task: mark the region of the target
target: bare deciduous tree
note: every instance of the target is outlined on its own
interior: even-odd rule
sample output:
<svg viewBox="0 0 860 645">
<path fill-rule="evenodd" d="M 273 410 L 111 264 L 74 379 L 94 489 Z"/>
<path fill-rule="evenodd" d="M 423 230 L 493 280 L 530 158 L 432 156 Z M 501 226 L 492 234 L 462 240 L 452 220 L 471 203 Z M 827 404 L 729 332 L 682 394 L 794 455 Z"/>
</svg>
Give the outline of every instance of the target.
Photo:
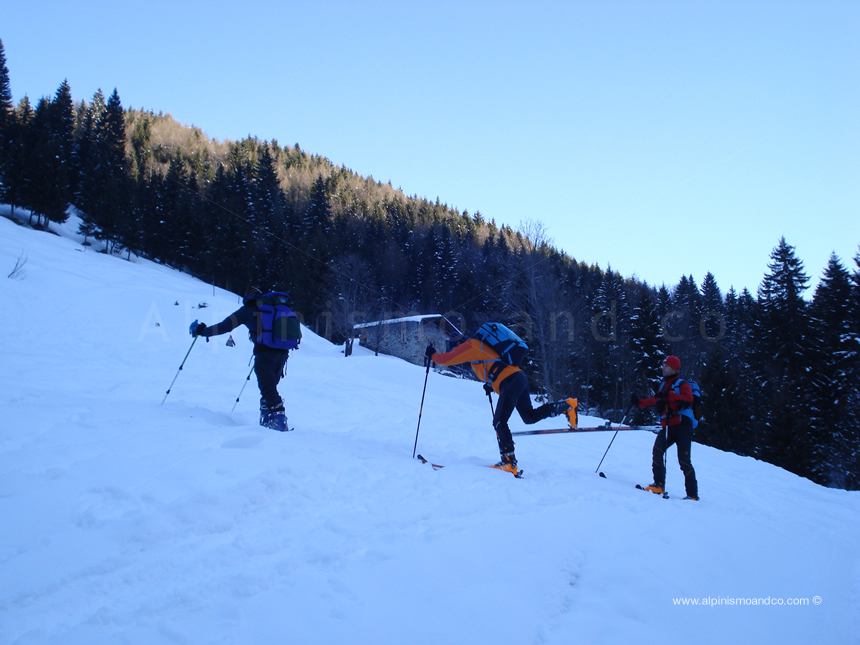
<svg viewBox="0 0 860 645">
<path fill-rule="evenodd" d="M 25 266 L 28 259 L 23 251 L 17 260 L 15 265 L 13 269 L 7 276 L 7 278 L 18 280 L 22 280 L 26 277 L 26 273 Z"/>
</svg>

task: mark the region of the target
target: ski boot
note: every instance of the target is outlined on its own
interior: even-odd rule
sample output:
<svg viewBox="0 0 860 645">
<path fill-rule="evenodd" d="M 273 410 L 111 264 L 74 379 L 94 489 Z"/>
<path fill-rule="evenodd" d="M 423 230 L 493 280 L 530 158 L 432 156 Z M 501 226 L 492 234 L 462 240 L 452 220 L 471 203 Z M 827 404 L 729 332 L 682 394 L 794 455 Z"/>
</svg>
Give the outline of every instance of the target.
<svg viewBox="0 0 860 645">
<path fill-rule="evenodd" d="M 577 428 L 578 418 L 577 410 L 578 404 L 578 400 L 574 398 L 569 398 L 565 401 L 569 404 L 569 409 L 565 413 L 568 419 L 571 428 Z"/>
<path fill-rule="evenodd" d="M 504 453 L 503 452 L 501 460 L 492 467 L 498 469 L 511 473 L 516 477 L 520 477 L 521 472 L 518 468 L 516 458 L 514 452 Z"/>
<path fill-rule="evenodd" d="M 263 404 L 261 408 L 260 425 L 264 427 L 282 432 L 289 431 L 288 422 L 283 405 L 277 407 L 270 410 Z"/>
<path fill-rule="evenodd" d="M 553 405 L 552 416 L 557 416 L 563 414 L 567 417 L 570 427 L 573 428 L 577 427 L 578 418 L 577 411 L 578 401 L 574 398 L 568 398 L 568 399 L 556 402 Z"/>
<path fill-rule="evenodd" d="M 657 494 L 664 495 L 665 493 L 664 489 L 662 484 L 652 483 L 644 488 L 644 490 Z"/>
</svg>

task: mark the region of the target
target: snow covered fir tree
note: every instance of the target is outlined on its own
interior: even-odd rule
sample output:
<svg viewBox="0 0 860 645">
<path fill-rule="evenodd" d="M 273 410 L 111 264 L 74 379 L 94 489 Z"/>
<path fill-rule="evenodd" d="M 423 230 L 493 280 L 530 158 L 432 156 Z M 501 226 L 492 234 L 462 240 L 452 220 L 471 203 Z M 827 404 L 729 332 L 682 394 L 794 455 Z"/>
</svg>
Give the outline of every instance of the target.
<svg viewBox="0 0 860 645">
<path fill-rule="evenodd" d="M 76 102 L 65 80 L 51 97 L 13 101 L 5 55 L 0 42 L 0 202 L 27 211 L 31 225 L 47 229 L 76 212 L 89 243 L 105 253 L 135 255 L 174 267 L 228 290 L 239 290 L 254 280 L 290 291 L 295 309 L 310 328 L 336 342 L 346 340 L 353 323 L 414 314 L 444 313 L 471 328 L 488 319 L 501 320 L 522 334 L 532 346 L 527 372 L 541 395 L 552 400 L 564 392 L 576 397 L 593 415 L 620 418 L 632 393 L 644 394 L 655 385 L 660 357 L 674 353 L 703 390 L 706 417 L 695 433 L 697 442 L 773 463 L 825 486 L 860 490 L 860 252 L 849 266 L 833 255 L 815 292 L 808 295 L 810 276 L 787 239 L 777 239 L 758 293 L 722 291 L 713 275 L 705 274 L 700 288 L 693 276 L 683 275 L 676 286 L 654 286 L 578 261 L 552 246 L 537 223 L 518 231 L 439 202 L 409 195 L 300 148 L 250 137 L 236 142 L 211 141 L 197 128 L 181 126 L 167 114 L 123 107 L 116 88 L 107 96 L 99 88 L 89 101 Z"/>
</svg>

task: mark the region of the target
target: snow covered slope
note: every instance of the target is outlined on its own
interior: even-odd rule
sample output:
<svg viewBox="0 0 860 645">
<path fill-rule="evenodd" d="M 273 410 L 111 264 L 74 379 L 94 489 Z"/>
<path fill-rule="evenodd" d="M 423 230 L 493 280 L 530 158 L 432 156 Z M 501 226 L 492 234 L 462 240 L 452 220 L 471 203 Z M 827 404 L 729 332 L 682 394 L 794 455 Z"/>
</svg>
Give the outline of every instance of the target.
<svg viewBox="0 0 860 645">
<path fill-rule="evenodd" d="M 524 480 L 481 466 L 498 458 L 488 405 L 479 384 L 430 373 L 418 451 L 447 467 L 437 472 L 411 458 L 424 369 L 358 349 L 352 357 L 308 331 L 281 387 L 295 432 L 282 434 L 257 426 L 257 391 L 254 377 L 230 413 L 248 373 L 252 347 L 239 329 L 232 349 L 223 337 L 197 342 L 164 405 L 164 395 L 190 345 L 189 321 L 218 322 L 238 306 L 236 297 L 154 263 L 104 256 L 68 237 L 35 232 L 0 217 L 0 643 L 465 643 L 857 643 L 860 632 L 860 499 L 859 493 L 825 489 L 770 465 L 696 445 L 693 454 L 703 501 L 682 502 L 682 476 L 670 452 L 669 501 L 633 488 L 650 480 L 650 433 L 620 434 L 602 467 L 606 480 L 593 473 L 611 434 L 522 436 L 516 443 Z M 23 277 L 5 278 L 22 255 L 27 258 Z"/>
</svg>

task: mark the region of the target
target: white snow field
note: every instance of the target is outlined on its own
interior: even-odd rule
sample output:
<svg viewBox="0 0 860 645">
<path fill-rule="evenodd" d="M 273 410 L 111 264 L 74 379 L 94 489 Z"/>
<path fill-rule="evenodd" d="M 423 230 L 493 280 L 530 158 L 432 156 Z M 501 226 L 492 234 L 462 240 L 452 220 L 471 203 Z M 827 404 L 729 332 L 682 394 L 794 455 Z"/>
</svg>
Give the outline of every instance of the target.
<svg viewBox="0 0 860 645">
<path fill-rule="evenodd" d="M 224 336 L 196 343 L 164 404 L 162 400 L 191 344 L 187 329 L 192 319 L 214 324 L 238 307 L 237 297 L 150 261 L 107 256 L 81 244 L 71 224 L 40 233 L 0 217 L 0 643 L 129 643 L 452 644 L 860 643 L 860 493 L 826 489 L 768 464 L 695 444 L 692 457 L 700 483 L 701 502 L 684 501 L 682 478 L 673 450 L 669 456 L 669 501 L 633 488 L 650 481 L 651 433 L 620 433 L 602 466 L 606 479 L 594 474 L 611 432 L 519 437 L 516 448 L 524 479 L 481 466 L 499 459 L 487 401 L 480 384 L 430 373 L 417 451 L 446 467 L 438 471 L 411 458 L 425 370 L 357 347 L 353 357 L 308 330 L 281 386 L 293 432 L 281 433 L 259 427 L 257 383 L 253 375 L 233 413 L 231 409 L 248 374 L 251 346 L 243 327 L 233 333 L 237 346 L 227 348 Z M 8 277 L 19 258 L 27 260 L 20 275 Z M 549 419 L 537 427 L 555 428 L 560 421 Z M 512 430 L 527 429 L 514 414 Z"/>
</svg>

